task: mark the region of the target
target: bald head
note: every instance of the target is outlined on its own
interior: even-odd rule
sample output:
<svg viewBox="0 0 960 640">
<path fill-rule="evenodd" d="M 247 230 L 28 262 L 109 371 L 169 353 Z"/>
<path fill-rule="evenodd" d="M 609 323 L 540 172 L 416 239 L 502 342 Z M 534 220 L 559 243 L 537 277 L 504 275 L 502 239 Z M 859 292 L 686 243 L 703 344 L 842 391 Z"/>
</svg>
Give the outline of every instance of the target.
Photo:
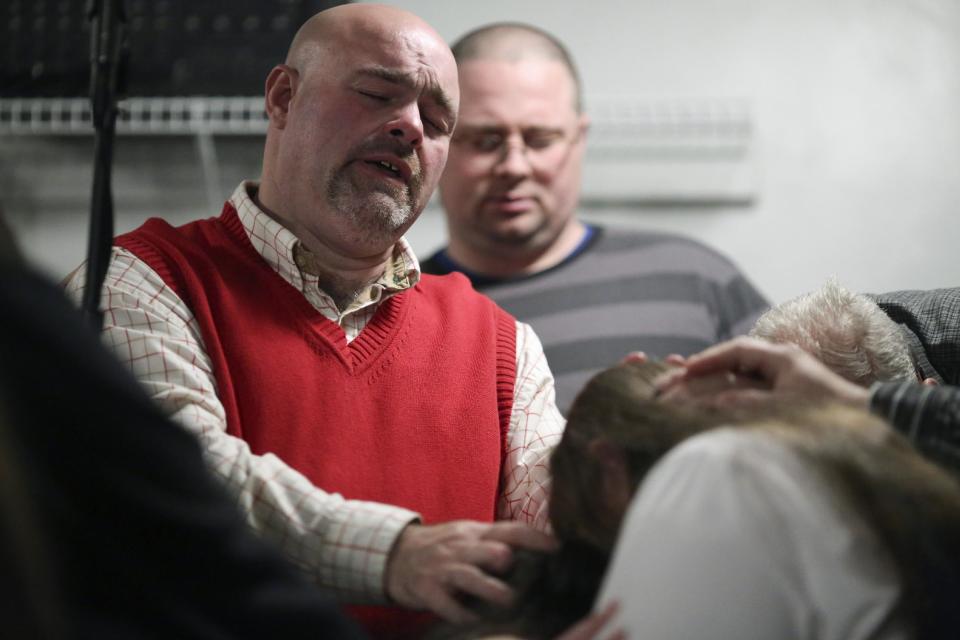
<svg viewBox="0 0 960 640">
<path fill-rule="evenodd" d="M 285 63 L 274 66 L 265 82 L 265 110 L 269 118 L 257 204 L 283 222 L 316 255 L 330 256 L 330 273 L 340 274 L 344 267 L 367 276 L 366 268 L 354 269 L 357 261 L 378 270 L 398 239 L 420 214 L 437 184 L 446 159 L 459 105 L 458 71 L 451 50 L 437 32 L 417 16 L 395 7 L 367 4 L 349 4 L 326 10 L 310 18 L 295 35 Z M 344 296 L 356 293 L 342 286 Z"/>
<path fill-rule="evenodd" d="M 396 7 L 385 5 L 363 3 L 340 5 L 318 13 L 304 23 L 294 36 L 287 54 L 286 64 L 302 72 L 306 71 L 320 56 L 329 47 L 342 45 L 368 38 L 387 39 L 401 34 L 406 39 L 416 39 L 418 45 L 450 56 L 449 51 L 443 39 L 430 25 L 414 14 Z"/>
<path fill-rule="evenodd" d="M 497 61 L 514 63 L 529 60 L 545 60 L 559 62 L 567 69 L 575 86 L 575 107 L 578 113 L 582 111 L 582 90 L 577 70 L 571 56 L 564 45 L 555 37 L 543 30 L 526 24 L 505 22 L 487 25 L 476 29 L 464 35 L 452 45 L 453 54 L 459 66 L 469 61 Z"/>
</svg>

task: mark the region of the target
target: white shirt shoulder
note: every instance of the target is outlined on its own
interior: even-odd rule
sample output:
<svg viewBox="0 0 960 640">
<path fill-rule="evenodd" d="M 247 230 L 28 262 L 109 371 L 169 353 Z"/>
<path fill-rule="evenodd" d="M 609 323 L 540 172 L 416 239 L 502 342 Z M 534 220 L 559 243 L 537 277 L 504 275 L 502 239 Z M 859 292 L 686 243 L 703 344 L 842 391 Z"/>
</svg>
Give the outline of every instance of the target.
<svg viewBox="0 0 960 640">
<path fill-rule="evenodd" d="M 776 638 L 843 640 L 909 637 L 894 615 L 901 591 L 889 555 L 864 523 L 837 500 L 819 477 L 789 446 L 757 430 L 722 428 L 691 438 L 674 449 L 650 471 L 629 508 L 597 605 L 598 610 L 613 600 L 621 602 L 618 624 L 632 637 L 650 640 L 665 638 L 758 640 Z"/>
</svg>

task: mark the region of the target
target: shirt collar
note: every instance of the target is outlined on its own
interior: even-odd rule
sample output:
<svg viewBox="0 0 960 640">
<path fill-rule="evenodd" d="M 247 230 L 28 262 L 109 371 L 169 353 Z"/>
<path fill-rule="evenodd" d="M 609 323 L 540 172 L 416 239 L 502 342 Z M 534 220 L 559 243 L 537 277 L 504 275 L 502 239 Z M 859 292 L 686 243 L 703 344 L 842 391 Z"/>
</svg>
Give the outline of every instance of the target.
<svg viewBox="0 0 960 640">
<path fill-rule="evenodd" d="M 235 190 L 229 200 L 237 212 L 242 225 L 255 249 L 273 269 L 295 288 L 302 291 L 306 283 L 316 282 L 316 277 L 309 274 L 309 267 L 312 253 L 292 232 L 260 209 L 251 196 L 257 190 L 259 183 L 255 181 L 244 181 Z M 421 272 L 419 263 L 412 248 L 406 239 L 401 237 L 395 245 L 393 254 L 383 275 L 369 286 L 374 289 L 366 291 L 357 300 L 364 301 L 379 300 L 382 293 L 395 293 L 414 286 L 420 281 Z"/>
</svg>

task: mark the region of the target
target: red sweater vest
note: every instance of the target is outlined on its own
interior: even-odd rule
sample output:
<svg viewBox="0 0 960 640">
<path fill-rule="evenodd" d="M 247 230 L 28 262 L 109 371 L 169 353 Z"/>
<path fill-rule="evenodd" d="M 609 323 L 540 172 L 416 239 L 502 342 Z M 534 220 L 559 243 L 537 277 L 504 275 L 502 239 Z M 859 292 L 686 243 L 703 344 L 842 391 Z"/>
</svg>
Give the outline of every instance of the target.
<svg viewBox="0 0 960 640">
<path fill-rule="evenodd" d="M 350 498 L 382 502 L 416 510 L 429 523 L 463 518 L 490 521 L 494 516 L 515 380 L 515 321 L 487 298 L 474 292 L 463 276 L 423 277 L 419 284 L 386 300 L 358 337 L 348 345 L 342 329 L 315 310 L 300 293 L 268 266 L 253 248 L 233 207 L 228 202 L 221 216 L 175 228 L 157 218 L 115 240 L 153 268 L 194 313 L 213 367 L 218 395 L 226 410 L 228 433 L 246 440 L 255 454 L 273 453 L 325 490 Z M 385 628 L 376 623 L 371 631 L 400 630 L 395 618 Z"/>
</svg>

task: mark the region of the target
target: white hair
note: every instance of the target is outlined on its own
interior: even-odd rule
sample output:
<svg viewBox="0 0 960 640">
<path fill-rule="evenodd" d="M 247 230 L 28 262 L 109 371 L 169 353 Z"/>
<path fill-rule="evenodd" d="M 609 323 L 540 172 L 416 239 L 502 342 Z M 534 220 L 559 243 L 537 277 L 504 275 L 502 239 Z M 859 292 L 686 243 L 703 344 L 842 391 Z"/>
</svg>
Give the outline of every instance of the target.
<svg viewBox="0 0 960 640">
<path fill-rule="evenodd" d="M 792 343 L 819 359 L 829 368 L 850 381 L 866 386 L 878 381 L 916 379 L 915 369 L 907 343 L 898 324 L 888 317 L 878 305 L 866 296 L 851 292 L 843 287 L 834 279 L 830 279 L 821 289 L 798 297 L 771 308 L 758 319 L 749 335 L 777 343 Z"/>
</svg>

